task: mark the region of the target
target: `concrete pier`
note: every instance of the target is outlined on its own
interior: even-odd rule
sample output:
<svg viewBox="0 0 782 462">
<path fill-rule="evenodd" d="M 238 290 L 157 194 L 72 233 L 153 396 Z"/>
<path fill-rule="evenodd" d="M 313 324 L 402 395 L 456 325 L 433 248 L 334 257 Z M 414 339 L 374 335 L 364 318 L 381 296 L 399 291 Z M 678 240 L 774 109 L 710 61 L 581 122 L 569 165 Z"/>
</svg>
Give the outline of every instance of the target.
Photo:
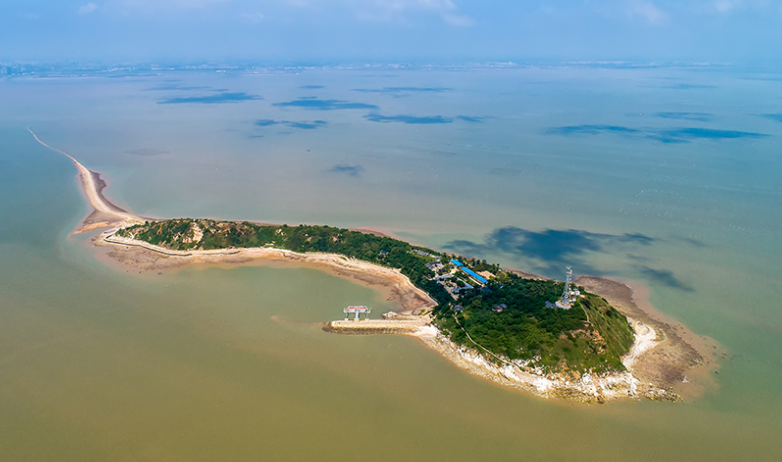
<svg viewBox="0 0 782 462">
<path fill-rule="evenodd" d="M 342 320 L 325 323 L 323 327 L 324 331 L 333 333 L 353 335 L 395 334 L 413 334 L 419 331 L 419 329 L 427 323 L 421 319 L 419 320 L 363 320 L 359 322 L 350 320 L 346 321 Z"/>
</svg>

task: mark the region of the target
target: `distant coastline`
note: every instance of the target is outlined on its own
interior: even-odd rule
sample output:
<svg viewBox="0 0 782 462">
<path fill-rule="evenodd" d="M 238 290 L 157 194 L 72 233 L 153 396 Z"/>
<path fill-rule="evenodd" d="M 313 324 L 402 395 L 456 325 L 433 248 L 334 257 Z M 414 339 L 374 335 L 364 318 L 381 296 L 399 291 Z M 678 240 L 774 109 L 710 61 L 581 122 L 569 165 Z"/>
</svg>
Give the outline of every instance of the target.
<svg viewBox="0 0 782 462">
<path fill-rule="evenodd" d="M 621 373 L 584 374 L 576 379 L 562 375 L 537 375 L 526 372 L 510 363 L 504 364 L 489 361 L 478 351 L 454 344 L 425 319 L 415 315 L 425 314 L 438 303 L 402 274 L 392 269 L 337 254 L 321 253 L 301 253 L 269 247 L 178 251 L 115 235 L 118 229 L 142 223 L 149 220 L 126 211 L 107 200 L 103 194 L 106 184 L 97 172 L 89 170 L 70 155 L 41 141 L 28 127 L 36 142 L 71 159 L 79 172 L 82 189 L 92 209 L 76 233 L 107 229 L 92 240 L 96 246 L 108 248 L 110 257 L 123 265 L 147 271 L 159 271 L 193 265 L 233 265 L 278 262 L 316 267 L 381 290 L 400 306 L 399 314 L 407 320 L 414 320 L 415 326 L 399 332 L 415 336 L 460 368 L 504 386 L 526 390 L 539 396 L 571 398 L 587 402 L 596 402 L 629 397 L 672 400 L 699 395 L 704 388 L 712 386 L 708 373 L 715 368 L 721 351 L 711 339 L 696 336 L 682 325 L 659 315 L 645 300 L 643 288 L 606 278 L 582 277 L 576 282 L 606 299 L 630 320 L 637 338 L 622 362 L 629 371 Z M 519 271 L 525 278 L 547 279 L 530 273 Z M 372 230 L 359 229 L 365 233 L 378 233 Z"/>
</svg>

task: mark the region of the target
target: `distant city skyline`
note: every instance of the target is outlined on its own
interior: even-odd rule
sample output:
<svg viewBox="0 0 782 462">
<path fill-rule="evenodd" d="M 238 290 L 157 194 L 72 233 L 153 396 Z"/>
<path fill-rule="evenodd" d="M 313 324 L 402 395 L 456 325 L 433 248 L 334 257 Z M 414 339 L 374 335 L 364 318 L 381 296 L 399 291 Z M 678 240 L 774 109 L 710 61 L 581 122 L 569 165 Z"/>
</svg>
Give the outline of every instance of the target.
<svg viewBox="0 0 782 462">
<path fill-rule="evenodd" d="M 0 3 L 0 61 L 227 59 L 287 61 L 352 61 L 435 60 L 458 61 L 483 60 L 649 60 L 724 63 L 774 63 L 782 46 L 782 0 L 593 0 L 526 1 L 430 0 L 107 0 L 81 1 L 32 0 Z"/>
</svg>

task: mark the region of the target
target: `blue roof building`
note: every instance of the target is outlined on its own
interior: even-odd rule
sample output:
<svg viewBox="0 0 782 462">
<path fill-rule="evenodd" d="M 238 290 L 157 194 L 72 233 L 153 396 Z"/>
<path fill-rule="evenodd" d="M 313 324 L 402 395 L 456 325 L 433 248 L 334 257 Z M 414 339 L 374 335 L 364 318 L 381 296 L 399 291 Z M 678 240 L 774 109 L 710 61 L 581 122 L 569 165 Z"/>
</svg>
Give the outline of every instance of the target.
<svg viewBox="0 0 782 462">
<path fill-rule="evenodd" d="M 460 269 L 466 273 L 471 277 L 477 281 L 482 284 L 485 284 L 489 281 L 484 278 L 468 268 L 464 266 L 461 266 Z"/>
</svg>

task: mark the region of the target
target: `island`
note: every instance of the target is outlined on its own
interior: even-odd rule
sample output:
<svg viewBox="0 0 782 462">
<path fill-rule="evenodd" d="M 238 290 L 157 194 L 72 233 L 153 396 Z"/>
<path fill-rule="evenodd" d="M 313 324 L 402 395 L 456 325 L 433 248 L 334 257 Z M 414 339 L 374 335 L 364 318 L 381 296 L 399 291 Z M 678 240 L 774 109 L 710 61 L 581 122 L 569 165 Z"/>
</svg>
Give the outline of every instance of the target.
<svg viewBox="0 0 782 462">
<path fill-rule="evenodd" d="M 634 339 L 633 330 L 625 317 L 600 297 L 589 293 L 581 293 L 566 310 L 555 305 L 564 289 L 564 283 L 551 280 L 525 278 L 482 260 L 439 252 L 385 236 L 327 226 L 309 225 L 271 225 L 199 219 L 170 219 L 133 225 L 117 229 L 108 241 L 131 243 L 140 241 L 169 250 L 186 251 L 228 250 L 242 248 L 269 248 L 287 250 L 301 254 L 314 253 L 339 255 L 398 271 L 432 299 L 431 306 L 418 310 L 417 315 L 431 314 L 432 324 L 452 341 L 466 347 L 478 347 L 499 358 L 510 361 L 518 360 L 531 370 L 539 369 L 547 373 L 572 371 L 593 372 L 625 371 L 620 358 L 629 351 Z"/>
<path fill-rule="evenodd" d="M 596 277 L 581 277 L 572 283 L 568 272 L 565 283 L 490 263 L 484 260 L 421 247 L 376 231 L 306 224 L 290 225 L 204 219 L 155 219 L 139 217 L 109 202 L 102 193 L 106 185 L 98 173 L 89 170 L 68 154 L 45 144 L 30 130 L 39 143 L 69 157 L 78 168 L 85 196 L 93 209 L 76 233 L 105 230 L 91 239 L 97 247 L 109 248 L 108 256 L 123 264 L 151 272 L 197 264 L 242 264 L 277 261 L 316 266 L 385 290 L 401 309 L 383 314 L 383 319 L 363 321 L 333 321 L 324 323 L 325 332 L 356 334 L 411 334 L 464 370 L 505 386 L 525 390 L 543 397 L 564 397 L 586 402 L 600 402 L 620 398 L 641 398 L 680 401 L 683 384 L 698 383 L 689 389 L 703 389 L 721 351 L 710 339 L 696 336 L 684 326 L 655 312 L 645 301 L 636 300 L 636 291 L 622 282 Z"/>
<path fill-rule="evenodd" d="M 657 334 L 652 328 L 630 320 L 601 296 L 588 292 L 584 287 L 509 270 L 482 260 L 421 247 L 378 233 L 319 225 L 277 225 L 203 219 L 183 218 L 138 222 L 115 228 L 99 237 L 102 243 L 158 253 L 152 269 L 179 263 L 184 259 L 202 263 L 221 261 L 239 263 L 253 258 L 280 259 L 325 265 L 338 270 L 339 274 L 365 279 L 368 274 L 393 286 L 403 310 L 385 314 L 384 319 L 366 322 L 336 321 L 326 323 L 324 330 L 337 333 L 360 334 L 396 333 L 414 335 L 465 369 L 505 385 L 526 389 L 542 396 L 568 397 L 590 402 L 599 402 L 626 396 L 644 396 L 651 399 L 678 400 L 678 396 L 670 388 L 651 383 L 642 383 L 629 371 L 635 358 L 653 345 Z"/>
</svg>

